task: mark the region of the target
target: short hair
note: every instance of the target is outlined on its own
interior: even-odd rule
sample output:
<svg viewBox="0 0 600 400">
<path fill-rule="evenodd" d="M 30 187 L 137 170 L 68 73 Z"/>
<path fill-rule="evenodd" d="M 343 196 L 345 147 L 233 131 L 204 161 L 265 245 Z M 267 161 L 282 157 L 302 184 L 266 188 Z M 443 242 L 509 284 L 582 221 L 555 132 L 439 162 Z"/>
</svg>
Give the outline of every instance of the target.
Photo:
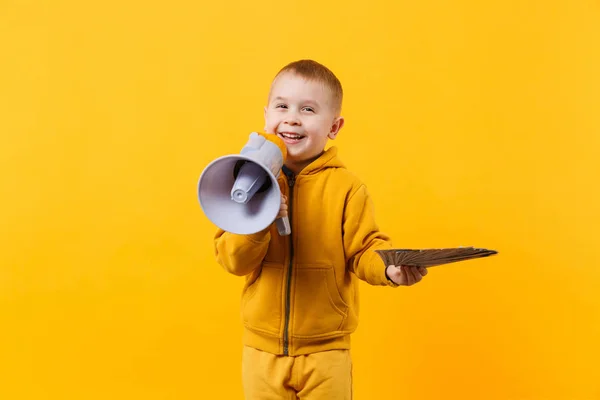
<svg viewBox="0 0 600 400">
<path fill-rule="evenodd" d="M 325 85 L 331 91 L 333 102 L 333 106 L 338 114 L 341 110 L 343 95 L 343 91 L 341 83 L 334 73 L 327 67 L 313 60 L 307 59 L 304 59 L 292 62 L 283 67 L 276 75 L 274 81 L 283 73 L 290 72 L 309 80 L 317 81 Z"/>
</svg>

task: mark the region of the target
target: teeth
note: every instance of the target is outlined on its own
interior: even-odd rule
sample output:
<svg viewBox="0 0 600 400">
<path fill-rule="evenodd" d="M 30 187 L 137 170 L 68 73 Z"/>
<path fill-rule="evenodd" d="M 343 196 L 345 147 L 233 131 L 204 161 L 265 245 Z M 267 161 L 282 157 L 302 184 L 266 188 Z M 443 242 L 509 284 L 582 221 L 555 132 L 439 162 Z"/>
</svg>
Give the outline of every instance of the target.
<svg viewBox="0 0 600 400">
<path fill-rule="evenodd" d="M 301 135 L 285 133 L 281 133 L 281 135 L 287 138 L 294 139 L 298 139 L 302 137 Z"/>
</svg>

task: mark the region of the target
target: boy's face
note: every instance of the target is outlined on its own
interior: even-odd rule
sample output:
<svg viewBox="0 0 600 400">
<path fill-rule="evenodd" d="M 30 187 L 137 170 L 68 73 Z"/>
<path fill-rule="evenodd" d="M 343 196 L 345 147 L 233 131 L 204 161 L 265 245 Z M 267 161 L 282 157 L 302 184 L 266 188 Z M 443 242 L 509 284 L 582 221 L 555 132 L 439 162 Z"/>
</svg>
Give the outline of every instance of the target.
<svg viewBox="0 0 600 400">
<path fill-rule="evenodd" d="M 343 125 L 344 121 L 342 117 L 337 116 L 331 93 L 329 89 L 319 82 L 307 80 L 290 72 L 286 72 L 276 78 L 272 86 L 268 104 L 265 108 L 265 132 L 276 134 L 286 143 L 288 153 L 287 160 L 290 164 L 303 167 L 318 157 L 323 151 L 328 139 L 334 139 Z"/>
</svg>

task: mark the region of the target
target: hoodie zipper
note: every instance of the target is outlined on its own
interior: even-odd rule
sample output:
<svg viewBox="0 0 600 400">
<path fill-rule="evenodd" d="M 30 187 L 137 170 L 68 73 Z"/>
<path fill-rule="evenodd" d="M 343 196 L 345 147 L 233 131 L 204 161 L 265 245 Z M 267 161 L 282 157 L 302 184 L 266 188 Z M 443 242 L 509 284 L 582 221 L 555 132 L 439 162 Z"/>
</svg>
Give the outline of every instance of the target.
<svg viewBox="0 0 600 400">
<path fill-rule="evenodd" d="M 293 230 L 289 237 L 289 264 L 287 276 L 287 284 L 285 302 L 285 319 L 283 345 L 284 354 L 286 357 L 289 353 L 289 327 L 291 295 L 291 287 L 292 271 L 294 251 L 293 250 Z M 292 227 L 292 215 L 293 191 L 296 177 L 290 170 L 283 170 L 288 179 L 288 185 L 290 189 L 288 204 L 288 215 L 290 223 Z"/>
</svg>

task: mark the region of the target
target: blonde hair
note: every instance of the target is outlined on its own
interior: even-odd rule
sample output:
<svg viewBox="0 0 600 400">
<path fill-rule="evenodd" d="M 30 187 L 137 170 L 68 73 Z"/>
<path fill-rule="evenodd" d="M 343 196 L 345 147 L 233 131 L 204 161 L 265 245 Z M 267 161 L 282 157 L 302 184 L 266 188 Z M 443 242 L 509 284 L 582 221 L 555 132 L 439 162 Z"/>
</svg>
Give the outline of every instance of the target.
<svg viewBox="0 0 600 400">
<path fill-rule="evenodd" d="M 331 91 L 333 102 L 333 107 L 338 114 L 341 110 L 343 95 L 343 91 L 341 83 L 332 71 L 323 65 L 313 60 L 307 59 L 304 59 L 292 62 L 283 67 L 276 75 L 274 81 L 282 74 L 290 72 L 295 74 L 305 79 L 319 82 L 326 86 Z"/>
</svg>

